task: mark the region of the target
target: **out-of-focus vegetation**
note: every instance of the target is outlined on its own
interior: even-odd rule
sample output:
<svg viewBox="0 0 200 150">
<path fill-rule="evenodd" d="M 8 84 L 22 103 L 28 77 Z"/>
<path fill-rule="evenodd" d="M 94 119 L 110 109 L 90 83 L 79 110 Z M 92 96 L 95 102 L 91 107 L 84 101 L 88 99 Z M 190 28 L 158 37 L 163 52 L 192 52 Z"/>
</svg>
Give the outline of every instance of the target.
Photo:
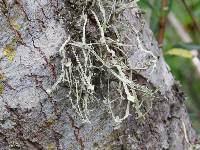
<svg viewBox="0 0 200 150">
<path fill-rule="evenodd" d="M 183 88 L 186 94 L 187 99 L 186 102 L 192 122 L 193 126 L 200 135 L 200 75 L 197 71 L 192 62 L 192 58 L 189 56 L 192 49 L 196 49 L 200 54 L 200 0 L 141 0 L 139 4 L 140 4 L 144 11 L 148 13 L 145 15 L 149 21 L 150 26 L 156 37 L 160 34 L 160 28 L 163 28 L 159 24 L 164 17 L 165 23 L 164 36 L 163 41 L 161 45 L 166 60 L 170 67 L 172 72 L 176 79 L 180 81 Z M 177 32 L 170 23 L 167 17 L 169 12 L 173 12 L 176 16 L 178 20 L 184 28 L 187 33 L 191 36 L 193 42 L 188 44 L 183 42 L 181 38 L 177 33 Z M 172 49 L 175 50 L 176 55 L 169 55 L 170 52 L 172 52 Z M 167 2 L 167 6 L 163 9 L 163 2 Z M 176 51 L 178 47 L 180 51 Z M 180 50 L 185 49 L 182 51 Z"/>
</svg>

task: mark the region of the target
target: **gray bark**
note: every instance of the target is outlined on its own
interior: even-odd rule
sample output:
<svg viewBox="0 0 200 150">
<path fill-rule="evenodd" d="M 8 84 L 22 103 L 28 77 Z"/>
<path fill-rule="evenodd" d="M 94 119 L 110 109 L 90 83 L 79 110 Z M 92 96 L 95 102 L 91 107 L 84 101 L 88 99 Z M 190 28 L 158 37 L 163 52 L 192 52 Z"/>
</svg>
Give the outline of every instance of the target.
<svg viewBox="0 0 200 150">
<path fill-rule="evenodd" d="M 187 150 L 195 143 L 196 137 L 191 125 L 184 103 L 185 98 L 178 84 L 174 80 L 152 33 L 145 24 L 139 11 L 138 7 L 126 10 L 118 16 L 122 24 L 128 21 L 132 26 L 122 31 L 121 35 L 124 42 L 135 46 L 125 50 L 130 66 L 134 71 L 134 81 L 153 90 L 158 89 L 154 97 L 144 96 L 141 92 L 137 92 L 138 99 L 145 102 L 144 110 L 149 108 L 152 101 L 152 107 L 147 115 L 143 118 L 136 119 L 135 109 L 131 109 L 131 115 L 122 122 L 118 128 L 113 127 L 113 121 L 109 113 L 97 105 L 90 115 L 90 120 L 91 124 L 82 122 L 70 105 L 67 92 L 67 88 L 61 84 L 57 90 L 50 96 L 46 90 L 50 88 L 57 80 L 61 71 L 61 59 L 58 50 L 69 35 L 75 40 L 80 40 L 82 33 L 82 28 L 78 22 L 82 12 L 85 1 L 61 0 L 0 0 L 0 7 L 1 11 L 0 18 L 0 47 L 1 59 L 0 64 L 2 93 L 0 96 L 0 149 L 4 150 L 17 149 L 31 150 L 36 149 L 40 150 L 45 149 L 69 150 L 74 149 L 88 150 L 93 149 L 111 149 L 115 150 L 130 149 L 136 150 L 149 149 L 153 149 Z M 144 48 L 151 52 L 156 56 L 157 60 L 156 67 L 152 73 L 152 66 L 142 70 L 134 69 L 143 67 L 152 59 L 149 53 L 139 50 L 138 45 L 137 36 L 139 36 Z M 87 33 L 91 39 L 96 39 L 98 30 L 93 16 L 88 12 L 90 22 L 87 26 Z M 123 114 L 126 106 L 125 102 L 119 107 L 116 106 L 115 111 Z M 133 27 L 140 31 L 138 35 L 130 30 Z M 94 7 L 97 15 L 101 14 L 98 8 Z M 129 40 L 125 39 L 128 35 Z M 110 35 L 114 31 L 110 31 Z"/>
</svg>

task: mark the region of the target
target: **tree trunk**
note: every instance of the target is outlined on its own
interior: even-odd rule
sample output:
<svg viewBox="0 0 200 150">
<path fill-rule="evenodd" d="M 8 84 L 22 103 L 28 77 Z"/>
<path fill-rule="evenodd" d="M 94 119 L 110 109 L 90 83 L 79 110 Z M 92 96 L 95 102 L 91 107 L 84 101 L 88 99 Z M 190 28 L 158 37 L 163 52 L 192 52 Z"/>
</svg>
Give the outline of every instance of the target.
<svg viewBox="0 0 200 150">
<path fill-rule="evenodd" d="M 104 1 L 79 0 L 0 0 L 0 7 L 1 12 L 0 19 L 1 70 L 0 75 L 0 149 L 5 150 L 15 149 L 34 150 L 55 150 L 76 150 L 105 149 L 120 150 L 125 149 L 129 150 L 152 149 L 188 150 L 195 143 L 196 137 L 191 125 L 184 103 L 184 96 L 177 83 L 173 78 L 152 33 L 145 24 L 140 10 L 135 2 L 103 0 Z M 86 111 L 86 101 L 79 101 L 77 106 L 75 99 L 77 95 L 72 96 L 73 90 L 69 94 L 69 86 L 62 76 L 68 65 L 66 61 L 70 59 L 75 69 L 73 81 L 81 81 L 73 84 L 79 84 L 84 79 L 89 79 L 89 75 L 85 76 L 77 73 L 85 61 L 82 57 L 78 62 L 77 57 L 82 55 L 82 50 L 94 52 L 87 57 L 92 60 L 92 64 L 104 69 L 89 69 L 93 73 L 90 78 L 93 82 L 81 84 L 84 88 L 80 96 L 85 98 L 90 89 L 94 94 L 89 95 L 88 111 Z M 101 47 L 106 63 L 101 62 L 99 51 Z M 119 59 L 123 58 L 120 65 L 113 63 Z M 113 103 L 109 101 L 109 97 L 115 99 Z M 89 49 L 87 43 L 94 43 Z M 130 104 L 129 114 L 125 113 Z M 107 99 L 104 97 L 109 88 Z M 106 65 L 112 64 L 113 68 Z M 127 74 L 132 75 L 129 79 Z M 124 63 L 128 65 L 119 66 Z M 70 41 L 65 42 L 70 37 Z M 86 88 L 86 84 L 91 86 Z"/>
</svg>

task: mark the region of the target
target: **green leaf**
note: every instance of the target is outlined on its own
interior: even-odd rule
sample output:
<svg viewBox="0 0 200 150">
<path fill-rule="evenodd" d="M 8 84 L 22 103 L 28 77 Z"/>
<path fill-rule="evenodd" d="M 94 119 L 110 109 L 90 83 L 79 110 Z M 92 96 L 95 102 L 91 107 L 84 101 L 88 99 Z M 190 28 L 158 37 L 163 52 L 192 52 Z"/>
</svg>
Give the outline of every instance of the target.
<svg viewBox="0 0 200 150">
<path fill-rule="evenodd" d="M 151 3 L 147 0 L 141 0 L 139 1 L 140 5 L 143 5 L 144 7 L 144 5 L 150 8 L 150 9 L 154 9 L 154 8 Z"/>
<path fill-rule="evenodd" d="M 173 3 L 173 0 L 168 0 L 168 13 L 171 11 Z"/>
<path fill-rule="evenodd" d="M 176 48 L 174 48 L 166 52 L 167 55 L 172 55 L 181 57 L 186 58 L 192 59 L 193 56 L 191 51 L 186 50 L 188 49 Z"/>
<path fill-rule="evenodd" d="M 191 50 L 195 50 L 193 49 L 197 50 L 200 50 L 200 45 L 198 45 L 190 43 L 180 43 L 173 45 L 173 47 L 186 49 Z"/>
</svg>

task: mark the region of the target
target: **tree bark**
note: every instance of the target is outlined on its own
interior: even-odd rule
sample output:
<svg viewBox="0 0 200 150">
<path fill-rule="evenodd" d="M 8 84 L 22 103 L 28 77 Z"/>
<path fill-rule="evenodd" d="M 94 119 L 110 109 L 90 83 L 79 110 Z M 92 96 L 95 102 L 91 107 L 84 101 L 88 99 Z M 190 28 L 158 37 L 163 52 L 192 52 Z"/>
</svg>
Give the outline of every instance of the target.
<svg viewBox="0 0 200 150">
<path fill-rule="evenodd" d="M 174 80 L 169 68 L 165 62 L 161 51 L 151 32 L 146 25 L 141 15 L 141 11 L 135 3 L 129 3 L 134 5 L 111 17 L 116 21 L 115 26 L 127 23 L 130 25 L 119 33 L 123 43 L 134 46 L 130 47 L 124 47 L 124 52 L 127 58 L 129 65 L 133 72 L 133 81 L 138 84 L 147 87 L 152 90 L 159 90 L 152 97 L 136 90 L 137 96 L 140 102 L 144 101 L 142 108 L 143 112 L 149 112 L 143 117 L 137 118 L 136 110 L 132 108 L 129 116 L 116 127 L 110 114 L 104 109 L 100 109 L 101 106 L 95 106 L 89 117 L 91 123 L 83 123 L 70 104 L 66 85 L 62 82 L 51 96 L 47 89 L 50 89 L 59 78 L 61 71 L 61 62 L 62 58 L 59 54 L 59 49 L 70 34 L 72 41 L 79 41 L 82 37 L 82 27 L 79 22 L 84 9 L 87 15 L 89 22 L 86 27 L 86 40 L 92 41 L 99 38 L 100 35 L 97 21 L 91 11 L 92 9 L 99 17 L 101 22 L 103 22 L 102 10 L 93 1 L 88 1 L 88 6 L 84 0 L 0 0 L 0 7 L 1 12 L 0 19 L 0 46 L 1 44 L 0 77 L 1 82 L 0 87 L 1 94 L 0 97 L 0 149 L 5 150 L 15 149 L 34 150 L 55 150 L 77 150 L 104 149 L 121 150 L 126 149 L 134 150 L 153 149 L 188 150 L 195 142 L 196 138 L 195 133 L 191 126 L 187 111 L 184 104 L 184 95 L 180 88 L 178 83 Z M 116 106 L 114 111 L 123 116 L 126 107 L 127 101 L 123 101 L 121 106 Z M 111 10 L 107 9 L 107 1 L 102 1 L 102 7 L 105 7 L 105 16 Z M 115 37 L 112 27 L 104 36 Z M 115 94 L 116 90 L 111 90 L 111 94 Z M 153 65 L 150 60 L 157 60 Z"/>
</svg>

